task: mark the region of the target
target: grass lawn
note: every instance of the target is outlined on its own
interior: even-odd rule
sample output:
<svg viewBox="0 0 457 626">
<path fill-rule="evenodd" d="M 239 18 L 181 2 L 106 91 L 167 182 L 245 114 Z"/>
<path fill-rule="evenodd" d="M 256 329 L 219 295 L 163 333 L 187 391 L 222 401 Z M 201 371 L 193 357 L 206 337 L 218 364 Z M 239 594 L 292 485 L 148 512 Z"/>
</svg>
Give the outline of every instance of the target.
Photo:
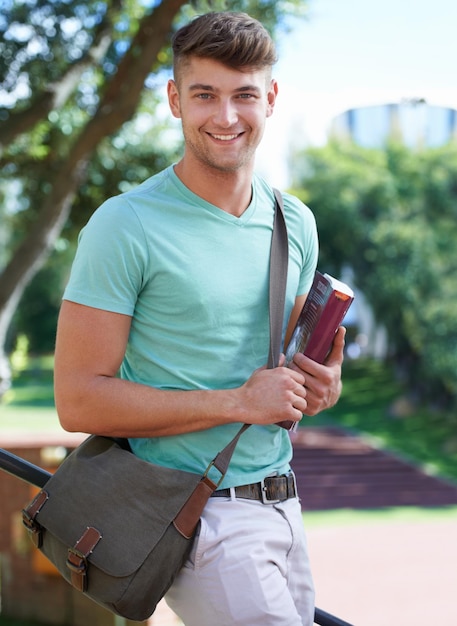
<svg viewBox="0 0 457 626">
<path fill-rule="evenodd" d="M 31 431 L 55 430 L 60 428 L 54 404 L 53 383 L 53 358 L 49 357 L 29 358 L 27 367 L 14 377 L 12 388 L 5 395 L 0 410 L 0 428 L 5 429 Z"/>
<path fill-rule="evenodd" d="M 338 526 L 336 527 L 347 526 L 377 524 L 381 523 L 386 524 L 398 522 L 411 523 L 429 521 L 440 521 L 453 520 L 457 523 L 457 506 L 447 506 L 428 508 L 409 506 L 407 507 L 394 507 L 390 508 L 362 510 L 346 509 L 342 509 L 323 511 L 311 511 L 303 513 L 304 524 L 307 529 L 319 527 Z"/>
<path fill-rule="evenodd" d="M 3 429 L 30 431 L 46 431 L 59 429 L 60 427 L 57 415 L 55 408 L 38 407 L 34 408 L 30 407 L 8 406 L 9 405 L 0 407 L 1 416 L 0 419 L 0 428 Z"/>
<path fill-rule="evenodd" d="M 0 428 L 3 430 L 7 429 L 17 431 L 26 431 L 30 432 L 37 431 L 49 431 L 61 429 L 55 409 L 50 407 L 33 407 L 10 406 L 1 406 Z"/>
</svg>

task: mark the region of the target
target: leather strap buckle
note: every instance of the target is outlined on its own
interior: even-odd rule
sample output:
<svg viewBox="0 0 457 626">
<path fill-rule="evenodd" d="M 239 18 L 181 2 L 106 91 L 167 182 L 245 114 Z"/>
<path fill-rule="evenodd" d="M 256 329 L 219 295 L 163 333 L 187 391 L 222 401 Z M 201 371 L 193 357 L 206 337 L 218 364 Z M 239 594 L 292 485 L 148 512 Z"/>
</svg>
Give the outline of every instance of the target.
<svg viewBox="0 0 457 626">
<path fill-rule="evenodd" d="M 86 530 L 74 546 L 68 549 L 66 565 L 70 572 L 71 583 L 73 587 L 82 592 L 87 591 L 87 574 L 88 566 L 87 557 L 91 554 L 98 543 L 102 538 L 102 534 L 96 529 L 88 526 Z"/>
<path fill-rule="evenodd" d="M 41 490 L 35 497 L 28 507 L 22 511 L 22 520 L 24 525 L 27 529 L 34 544 L 39 550 L 42 546 L 42 533 L 43 529 L 36 519 L 36 517 L 48 499 L 49 498 L 48 494 L 45 490 Z"/>
</svg>

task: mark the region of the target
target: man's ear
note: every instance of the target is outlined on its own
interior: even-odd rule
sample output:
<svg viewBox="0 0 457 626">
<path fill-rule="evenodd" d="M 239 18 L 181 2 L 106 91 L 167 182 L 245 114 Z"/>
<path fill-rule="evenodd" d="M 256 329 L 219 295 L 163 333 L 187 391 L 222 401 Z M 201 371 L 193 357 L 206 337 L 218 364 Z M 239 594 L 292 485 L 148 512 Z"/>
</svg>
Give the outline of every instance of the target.
<svg viewBox="0 0 457 626">
<path fill-rule="evenodd" d="M 167 85 L 167 92 L 169 104 L 170 109 L 173 116 L 177 118 L 181 118 L 180 103 L 178 88 L 174 80 L 170 79 Z"/>
<path fill-rule="evenodd" d="M 274 108 L 276 100 L 278 93 L 278 85 L 276 80 L 272 79 L 270 85 L 270 87 L 267 93 L 267 117 L 270 117 L 273 113 Z"/>
</svg>

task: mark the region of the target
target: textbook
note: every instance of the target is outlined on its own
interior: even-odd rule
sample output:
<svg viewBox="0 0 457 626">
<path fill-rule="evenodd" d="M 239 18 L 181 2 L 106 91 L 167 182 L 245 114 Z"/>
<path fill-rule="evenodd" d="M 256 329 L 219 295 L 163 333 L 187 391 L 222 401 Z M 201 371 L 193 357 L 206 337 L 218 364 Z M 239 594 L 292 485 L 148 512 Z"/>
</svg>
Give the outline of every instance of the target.
<svg viewBox="0 0 457 626">
<path fill-rule="evenodd" d="M 331 347 L 335 333 L 343 320 L 354 298 L 353 290 L 345 283 L 332 277 L 328 274 L 322 274 L 316 271 L 313 283 L 298 319 L 290 341 L 286 349 L 286 366 L 290 363 L 297 352 L 301 352 L 318 363 L 323 363 Z"/>
<path fill-rule="evenodd" d="M 354 299 L 353 290 L 345 283 L 329 275 L 316 271 L 314 279 L 290 340 L 285 352 L 285 365 L 288 366 L 292 361 L 295 354 L 300 352 L 319 363 L 323 363 L 331 348 L 334 337 Z M 287 421 L 278 424 L 287 429 L 292 429 L 296 423 Z"/>
</svg>

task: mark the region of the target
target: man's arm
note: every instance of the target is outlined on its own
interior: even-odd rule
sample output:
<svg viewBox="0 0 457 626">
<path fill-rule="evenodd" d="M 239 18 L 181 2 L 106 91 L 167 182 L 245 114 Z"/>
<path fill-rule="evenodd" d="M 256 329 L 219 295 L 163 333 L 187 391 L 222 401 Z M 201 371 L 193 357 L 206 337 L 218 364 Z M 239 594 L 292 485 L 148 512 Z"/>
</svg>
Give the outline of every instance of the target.
<svg viewBox="0 0 457 626">
<path fill-rule="evenodd" d="M 132 319 L 128 316 L 64 301 L 60 313 L 57 334 L 55 361 L 55 399 L 60 421 L 66 430 L 126 437 L 150 437 L 171 435 L 201 430 L 226 423 L 237 422 L 260 424 L 272 424 L 281 420 L 300 420 L 307 407 L 303 376 L 300 372 L 281 367 L 270 370 L 262 368 L 254 372 L 245 384 L 236 389 L 208 391 L 176 391 L 162 390 L 118 378 L 117 373 L 125 353 Z"/>
</svg>

